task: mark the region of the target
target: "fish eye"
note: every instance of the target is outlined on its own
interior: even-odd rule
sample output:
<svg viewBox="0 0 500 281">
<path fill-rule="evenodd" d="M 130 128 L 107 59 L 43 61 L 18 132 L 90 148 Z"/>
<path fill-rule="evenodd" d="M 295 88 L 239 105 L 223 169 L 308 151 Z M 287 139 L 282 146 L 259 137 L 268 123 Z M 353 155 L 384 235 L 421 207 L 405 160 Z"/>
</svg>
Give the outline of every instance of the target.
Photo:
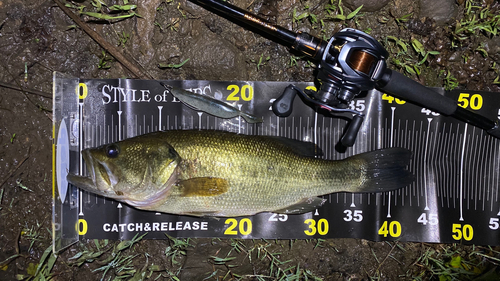
<svg viewBox="0 0 500 281">
<path fill-rule="evenodd" d="M 115 144 L 111 144 L 107 146 L 106 147 L 106 155 L 110 158 L 116 158 L 119 154 L 119 149 L 117 145 Z"/>
</svg>

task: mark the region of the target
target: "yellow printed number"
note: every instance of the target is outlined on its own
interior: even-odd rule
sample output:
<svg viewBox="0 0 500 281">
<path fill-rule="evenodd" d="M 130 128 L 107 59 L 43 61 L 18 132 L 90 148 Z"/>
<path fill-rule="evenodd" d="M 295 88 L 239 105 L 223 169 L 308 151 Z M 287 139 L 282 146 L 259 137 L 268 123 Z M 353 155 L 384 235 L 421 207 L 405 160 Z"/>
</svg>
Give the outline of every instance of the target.
<svg viewBox="0 0 500 281">
<path fill-rule="evenodd" d="M 233 218 L 228 218 L 230 219 L 226 219 L 225 224 L 229 225 L 223 234 L 228 235 L 238 235 L 238 231 L 243 235 L 247 235 L 251 234 L 252 230 L 252 223 L 250 219 L 246 218 L 244 218 L 239 221 Z M 238 229 L 237 231 L 236 229 L 237 227 Z"/>
<path fill-rule="evenodd" d="M 460 94 L 458 100 L 458 105 L 464 108 L 468 108 L 469 107 L 474 110 L 478 110 L 482 108 L 483 103 L 483 99 L 481 95 L 477 94 L 461 93 Z"/>
<path fill-rule="evenodd" d="M 79 235 L 84 235 L 86 234 L 88 229 L 88 225 L 85 219 L 79 219 L 76 225 L 76 229 Z"/>
<path fill-rule="evenodd" d="M 391 237 L 398 237 L 400 236 L 402 231 L 401 224 L 397 221 L 392 221 L 389 223 L 388 221 L 384 221 L 384 222 L 378 231 L 378 234 L 383 236 L 386 237 L 389 235 Z"/>
<path fill-rule="evenodd" d="M 307 235 L 310 236 L 316 235 L 314 234 L 318 233 L 320 235 L 325 235 L 328 233 L 329 229 L 329 224 L 327 220 L 323 218 L 323 219 L 318 220 L 317 224 L 314 219 L 307 219 L 303 222 L 308 225 L 308 229 L 303 232 Z"/>
<path fill-rule="evenodd" d="M 79 83 L 75 90 L 77 95 L 79 99 L 85 99 L 87 97 L 88 93 L 88 89 L 86 84 L 84 83 Z"/>
<path fill-rule="evenodd" d="M 385 94 L 382 95 L 382 100 L 386 100 L 388 103 L 392 104 L 394 100 L 397 104 L 401 105 L 406 103 L 406 101 L 402 100 L 399 99 L 389 95 Z"/>
<path fill-rule="evenodd" d="M 227 87 L 227 90 L 231 91 L 231 92 L 227 98 L 228 101 L 239 101 L 240 99 L 240 95 L 243 101 L 251 101 L 253 98 L 254 90 L 252 86 L 247 84 L 246 84 L 241 87 L 241 91 L 240 92 L 240 87 L 237 85 L 232 84 Z"/>
<path fill-rule="evenodd" d="M 452 238 L 456 240 L 461 240 L 462 238 L 467 241 L 468 241 L 472 240 L 473 236 L 473 228 L 470 224 L 466 224 L 462 226 L 461 224 L 453 224 L 452 227 L 452 231 L 453 233 Z"/>
</svg>

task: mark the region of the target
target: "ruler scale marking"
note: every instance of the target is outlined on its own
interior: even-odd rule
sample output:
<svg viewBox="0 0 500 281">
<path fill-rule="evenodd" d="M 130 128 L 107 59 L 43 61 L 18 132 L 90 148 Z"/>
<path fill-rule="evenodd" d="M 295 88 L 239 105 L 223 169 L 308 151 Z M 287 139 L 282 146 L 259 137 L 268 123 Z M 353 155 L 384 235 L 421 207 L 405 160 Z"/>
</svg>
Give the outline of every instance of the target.
<svg viewBox="0 0 500 281">
<path fill-rule="evenodd" d="M 463 203 L 464 199 L 463 195 L 464 195 L 463 191 L 464 185 L 464 175 L 463 171 L 464 165 L 465 151 L 467 136 L 467 130 L 468 126 L 466 123 L 465 126 L 463 136 L 463 141 L 461 153 L 460 172 L 460 177 L 459 196 L 460 207 L 459 205 L 460 211 L 460 219 L 458 220 L 462 221 L 464 220 L 463 215 Z"/>
<path fill-rule="evenodd" d="M 390 109 L 391 117 L 367 118 L 362 128 L 366 127 L 365 133 L 359 135 L 356 145 L 343 152 L 334 150 L 336 141 L 343 135 L 347 121 L 322 115 L 318 121 L 318 111 L 311 111 L 303 123 L 300 115 L 291 116 L 291 122 L 286 118 L 266 119 L 265 124 L 248 124 L 239 117 L 227 122 L 201 114 L 184 109 L 180 120 L 176 114 L 168 112 L 171 104 L 165 103 L 162 108 L 150 116 L 142 115 L 141 125 L 136 121 L 141 119 L 141 114 L 130 115 L 128 107 L 126 112 L 95 117 L 95 124 L 80 123 L 85 130 L 79 135 L 83 143 L 89 147 L 101 145 L 128 137 L 165 129 L 219 129 L 242 133 L 254 132 L 261 135 L 280 136 L 313 142 L 323 149 L 325 159 L 341 159 L 375 149 L 393 147 L 404 147 L 413 151 L 414 155 L 408 168 L 415 173 L 416 181 L 404 189 L 378 194 L 372 199 L 372 194 L 352 194 L 348 198 L 346 193 L 335 193 L 337 205 L 362 210 L 364 215 L 369 213 L 368 209 L 386 208 L 388 217 L 394 216 L 399 222 L 408 215 L 411 208 L 422 208 L 433 213 L 448 209 L 451 214 L 459 213 L 462 220 L 467 219 L 476 211 L 490 212 L 500 217 L 500 208 L 498 204 L 499 193 L 498 186 L 500 179 L 498 172 L 500 161 L 495 155 L 499 154 L 500 143 L 475 127 L 469 128 L 449 118 L 439 117 L 423 125 L 426 118 L 424 114 L 406 119 L 399 116 L 405 116 L 408 104 L 392 107 L 384 101 L 382 110 Z M 116 201 L 101 197 L 85 192 L 83 204 L 89 204 L 92 195 L 96 199 L 91 204 L 116 205 Z M 415 223 L 410 220 L 403 227 L 409 231 L 413 228 Z M 331 193 L 326 204 L 335 204 Z M 174 126 L 170 124 L 170 115 L 174 115 Z M 320 216 L 325 216 L 327 212 L 323 212 L 319 209 Z M 89 137 L 84 143 L 84 134 Z M 432 189 L 425 188 L 432 185 Z M 121 238 L 125 234 L 120 232 Z M 298 122 L 294 121 L 299 116 Z"/>
</svg>

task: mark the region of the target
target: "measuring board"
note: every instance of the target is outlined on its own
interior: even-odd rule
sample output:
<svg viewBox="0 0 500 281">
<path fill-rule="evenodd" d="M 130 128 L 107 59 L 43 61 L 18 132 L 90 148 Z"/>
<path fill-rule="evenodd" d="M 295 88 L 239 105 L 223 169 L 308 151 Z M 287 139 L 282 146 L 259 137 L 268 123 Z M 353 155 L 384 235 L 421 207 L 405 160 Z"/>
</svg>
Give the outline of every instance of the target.
<svg viewBox="0 0 500 281">
<path fill-rule="evenodd" d="M 60 77 L 56 72 L 54 79 L 54 244 L 55 250 L 60 249 L 80 239 L 131 239 L 137 234 L 148 233 L 144 238 L 165 239 L 165 234 L 175 237 L 206 237 L 288 239 L 353 237 L 377 241 L 387 240 L 500 245 L 500 140 L 473 126 L 419 107 L 374 90 L 350 103 L 350 107 L 366 114 L 365 120 L 353 148 L 342 148 L 338 143 L 350 118 L 334 116 L 319 112 L 296 99 L 292 115 L 286 118 L 276 117 L 271 110 L 271 104 L 290 82 L 214 81 L 162 81 L 166 84 L 208 95 L 235 105 L 243 111 L 264 118 L 264 123 L 248 124 L 242 118 L 222 119 L 190 109 L 171 96 L 157 81 L 117 79 L 93 80 Z M 65 178 L 68 172 L 86 174 L 80 150 L 160 130 L 221 130 L 244 134 L 279 136 L 317 143 L 323 150 L 324 158 L 336 160 L 364 152 L 389 147 L 405 147 L 414 153 L 408 169 L 415 175 L 415 181 L 409 186 L 392 192 L 363 194 L 337 193 L 326 195 L 327 203 L 313 212 L 300 215 L 262 213 L 255 216 L 219 219 L 172 215 L 139 210 L 113 200 L 82 191 L 68 184 Z M 460 105 L 493 119 L 499 118 L 500 93 L 440 90 L 446 95 L 458 101 Z M 314 83 L 293 83 L 300 88 L 312 87 Z"/>
</svg>

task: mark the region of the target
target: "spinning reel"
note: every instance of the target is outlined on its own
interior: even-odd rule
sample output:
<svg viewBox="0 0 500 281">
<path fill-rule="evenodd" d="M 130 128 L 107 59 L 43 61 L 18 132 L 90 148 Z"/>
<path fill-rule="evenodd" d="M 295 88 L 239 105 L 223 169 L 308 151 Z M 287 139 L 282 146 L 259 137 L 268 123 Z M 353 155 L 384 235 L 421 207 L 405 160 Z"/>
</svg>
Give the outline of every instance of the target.
<svg viewBox="0 0 500 281">
<path fill-rule="evenodd" d="M 401 74 L 388 68 L 386 62 L 388 53 L 379 42 L 367 34 L 358 30 L 347 28 L 338 32 L 327 42 L 306 33 L 296 33 L 279 26 L 269 24 L 264 20 L 251 14 L 244 10 L 220 0 L 189 0 L 244 26 L 253 28 L 265 33 L 273 39 L 319 62 L 317 80 L 320 86 L 318 91 L 303 91 L 293 85 L 288 86 L 283 93 L 273 104 L 273 111 L 277 116 L 285 117 L 291 114 L 294 97 L 299 93 L 307 102 L 334 113 L 352 113 L 353 117 L 341 140 L 342 145 L 347 146 L 353 145 L 364 118 L 362 113 L 348 108 L 349 103 L 362 92 L 375 89 L 388 93 L 394 96 L 429 109 L 447 116 L 451 116 L 483 129 L 495 137 L 500 138 L 500 127 L 497 120 L 494 121 L 458 106 L 457 102 L 436 92 Z"/>
</svg>

